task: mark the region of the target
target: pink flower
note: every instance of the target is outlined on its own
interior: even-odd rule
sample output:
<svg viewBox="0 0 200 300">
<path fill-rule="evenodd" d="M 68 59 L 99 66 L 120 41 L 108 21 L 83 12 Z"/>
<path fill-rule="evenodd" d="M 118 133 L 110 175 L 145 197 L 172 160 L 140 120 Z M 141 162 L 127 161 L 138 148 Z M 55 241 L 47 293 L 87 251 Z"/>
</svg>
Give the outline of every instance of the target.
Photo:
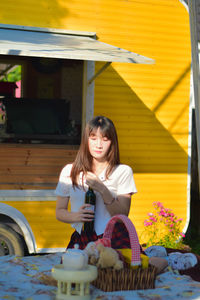
<svg viewBox="0 0 200 300">
<path fill-rule="evenodd" d="M 164 217 L 168 217 L 170 215 L 168 213 L 164 213 L 163 215 Z"/>
<path fill-rule="evenodd" d="M 157 219 L 153 217 L 150 217 L 149 219 L 154 222 L 157 222 Z"/>
<path fill-rule="evenodd" d="M 162 209 L 159 214 L 159 215 L 164 216 L 165 214 L 165 213 Z"/>
<path fill-rule="evenodd" d="M 148 216 L 153 216 L 153 213 L 148 213 Z"/>
<path fill-rule="evenodd" d="M 165 244 L 165 247 L 172 246 L 170 245 L 176 244 L 177 240 L 181 237 L 185 237 L 184 233 L 179 233 L 179 228 L 180 224 L 183 219 L 181 218 L 177 219 L 179 218 L 172 212 L 172 209 L 165 208 L 161 202 L 153 202 L 153 204 L 155 211 L 154 213 L 149 212 L 148 215 L 148 219 L 144 220 L 144 225 L 150 227 L 145 229 L 147 230 L 150 236 L 148 241 L 147 244 L 152 245 L 157 237 L 158 234 L 160 234 L 159 231 L 156 233 L 160 225 L 165 225 L 168 232 L 166 232 L 164 237 L 163 238 L 161 237 L 162 242 Z"/>
<path fill-rule="evenodd" d="M 183 237 L 185 237 L 185 234 L 181 232 L 180 235 Z"/>
<path fill-rule="evenodd" d="M 147 226 L 145 227 L 152 225 L 152 222 L 148 222 L 146 219 L 144 222 L 144 226 Z"/>
<path fill-rule="evenodd" d="M 153 205 L 159 207 L 159 208 L 163 208 L 163 204 L 160 202 L 153 202 Z"/>
</svg>

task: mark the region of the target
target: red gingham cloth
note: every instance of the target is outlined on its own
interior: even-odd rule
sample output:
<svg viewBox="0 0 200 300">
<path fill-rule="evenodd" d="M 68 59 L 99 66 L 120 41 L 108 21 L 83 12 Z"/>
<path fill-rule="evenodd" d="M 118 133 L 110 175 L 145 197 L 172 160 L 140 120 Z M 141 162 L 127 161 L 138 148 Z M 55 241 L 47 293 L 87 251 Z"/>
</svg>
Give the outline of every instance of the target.
<svg viewBox="0 0 200 300">
<path fill-rule="evenodd" d="M 130 244 L 129 235 L 129 234 L 124 224 L 120 222 L 116 222 L 112 233 L 111 246 L 112 248 L 117 249 L 127 248 L 131 248 Z M 76 230 L 72 235 L 69 243 L 67 247 L 68 248 L 74 248 L 74 244 L 79 244 L 79 249 L 81 249 L 81 250 L 85 248 L 89 242 L 93 241 L 97 241 L 97 240 L 102 238 L 104 234 L 102 234 L 98 236 L 95 231 L 89 235 L 87 234 L 83 231 L 81 232 L 81 236 Z"/>
<path fill-rule="evenodd" d="M 131 260 L 131 265 L 133 266 L 137 265 L 141 265 L 141 259 L 140 257 L 141 251 L 138 236 L 134 226 L 130 219 L 127 216 L 118 214 L 112 217 L 107 224 L 106 228 L 103 235 L 103 239 L 112 239 L 112 234 L 115 227 L 115 223 L 119 221 L 122 221 L 124 225 L 125 225 L 129 235 L 129 238 L 132 251 Z"/>
</svg>

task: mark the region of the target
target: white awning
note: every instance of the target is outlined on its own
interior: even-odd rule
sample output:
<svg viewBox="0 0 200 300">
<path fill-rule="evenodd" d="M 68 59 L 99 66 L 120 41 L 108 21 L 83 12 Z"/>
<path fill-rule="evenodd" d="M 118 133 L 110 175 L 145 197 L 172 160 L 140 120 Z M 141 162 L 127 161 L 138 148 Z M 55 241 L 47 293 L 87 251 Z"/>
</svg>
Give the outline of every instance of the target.
<svg viewBox="0 0 200 300">
<path fill-rule="evenodd" d="M 51 29 L 40 28 L 20 26 L 0 24 L 0 54 L 5 55 L 22 56 L 39 57 L 54 58 L 71 59 L 95 61 L 118 62 L 149 64 L 153 64 L 154 60 L 129 51 L 106 44 L 95 39 L 95 33 L 71 31 Z"/>
</svg>

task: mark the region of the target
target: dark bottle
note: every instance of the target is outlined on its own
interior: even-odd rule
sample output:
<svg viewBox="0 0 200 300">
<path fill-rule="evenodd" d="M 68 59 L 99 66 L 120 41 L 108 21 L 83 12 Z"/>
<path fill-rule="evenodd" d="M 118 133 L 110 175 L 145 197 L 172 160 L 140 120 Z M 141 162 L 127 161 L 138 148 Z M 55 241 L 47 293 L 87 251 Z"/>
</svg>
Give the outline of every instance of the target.
<svg viewBox="0 0 200 300">
<path fill-rule="evenodd" d="M 91 206 L 87 209 L 89 210 L 93 210 L 94 214 L 95 213 L 96 197 L 96 196 L 92 188 L 89 187 L 88 190 L 85 195 L 85 204 L 90 204 Z M 90 233 L 94 231 L 94 219 L 93 221 L 87 222 L 84 223 L 84 225 L 83 230 L 88 233 Z"/>
</svg>

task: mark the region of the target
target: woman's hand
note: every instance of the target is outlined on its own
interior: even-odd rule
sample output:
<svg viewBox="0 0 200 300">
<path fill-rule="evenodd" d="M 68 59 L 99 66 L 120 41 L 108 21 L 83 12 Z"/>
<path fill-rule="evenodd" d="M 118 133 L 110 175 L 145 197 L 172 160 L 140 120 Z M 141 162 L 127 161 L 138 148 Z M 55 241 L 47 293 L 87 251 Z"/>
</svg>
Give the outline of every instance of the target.
<svg viewBox="0 0 200 300">
<path fill-rule="evenodd" d="M 84 204 L 79 208 L 78 212 L 74 212 L 68 211 L 68 209 L 69 197 L 62 197 L 58 196 L 57 198 L 56 207 L 56 216 L 57 220 L 67 223 L 84 222 L 88 221 L 92 221 L 94 218 L 94 211 L 90 209 L 91 204 Z"/>
<path fill-rule="evenodd" d="M 116 196 L 115 199 L 109 190 L 94 173 L 90 172 L 88 172 L 86 176 L 86 181 L 87 185 L 91 187 L 94 190 L 100 193 L 102 197 L 107 209 L 111 215 L 112 216 L 118 214 L 124 214 L 128 216 L 130 208 L 131 200 L 131 194 L 119 195 Z"/>
<path fill-rule="evenodd" d="M 92 188 L 94 190 L 100 193 L 101 193 L 103 187 L 104 188 L 105 186 L 99 178 L 99 177 L 95 175 L 95 174 L 91 172 L 87 172 L 86 177 L 86 184 Z"/>
<path fill-rule="evenodd" d="M 77 214 L 79 215 L 77 216 L 79 220 L 78 222 L 86 222 L 93 221 L 94 219 L 94 211 L 90 209 L 91 205 L 89 204 L 85 204 L 81 206 Z"/>
</svg>

